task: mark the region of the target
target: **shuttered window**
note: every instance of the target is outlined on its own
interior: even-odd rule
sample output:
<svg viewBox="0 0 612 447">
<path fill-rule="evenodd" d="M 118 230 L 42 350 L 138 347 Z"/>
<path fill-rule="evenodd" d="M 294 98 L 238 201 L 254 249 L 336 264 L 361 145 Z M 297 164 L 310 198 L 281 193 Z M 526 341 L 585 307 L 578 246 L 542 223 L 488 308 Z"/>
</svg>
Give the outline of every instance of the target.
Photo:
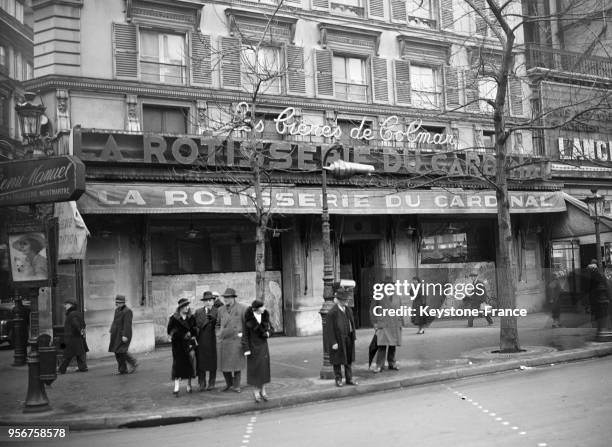
<svg viewBox="0 0 612 447">
<path fill-rule="evenodd" d="M 512 76 L 509 80 L 509 86 L 511 111 L 512 115 L 517 116 L 521 116 L 524 114 L 523 105 L 523 94 L 521 82 L 519 78 Z"/>
<path fill-rule="evenodd" d="M 406 23 L 407 17 L 405 0 L 391 0 L 391 18 L 393 22 Z"/>
<path fill-rule="evenodd" d="M 395 60 L 394 63 L 395 90 L 396 98 L 396 102 L 399 104 L 411 104 L 411 99 L 410 66 L 410 62 L 405 60 Z"/>
<path fill-rule="evenodd" d="M 281 78 L 283 74 L 281 70 L 281 56 L 279 47 L 258 47 L 245 46 L 242 48 L 241 65 L 242 87 L 249 92 L 255 93 L 255 89 L 258 89 L 257 93 L 266 94 L 277 94 L 281 93 Z"/>
<path fill-rule="evenodd" d="M 212 84 L 211 40 L 210 36 L 196 32 L 191 34 L 191 56 L 192 78 L 192 84 L 198 84 L 207 85 Z"/>
<path fill-rule="evenodd" d="M 288 94 L 306 94 L 306 85 L 304 63 L 304 49 L 298 46 L 288 45 L 286 48 L 287 81 Z"/>
<path fill-rule="evenodd" d="M 383 58 L 373 57 L 372 60 L 372 66 L 373 98 L 374 102 L 389 103 L 388 86 L 388 79 L 387 60 Z"/>
<path fill-rule="evenodd" d="M 137 29 L 135 25 L 130 24 L 112 23 L 113 31 L 114 65 L 115 77 L 121 79 L 137 79 L 138 75 L 138 48 Z"/>
<path fill-rule="evenodd" d="M 317 97 L 334 97 L 334 84 L 332 63 L 333 55 L 331 51 L 327 50 L 315 50 L 316 81 Z"/>
<path fill-rule="evenodd" d="M 369 17 L 376 18 L 384 18 L 384 0 L 371 0 L 368 2 L 369 12 Z"/>
<path fill-rule="evenodd" d="M 454 29 L 454 17 L 453 4 L 453 0 L 441 0 L 440 3 L 441 12 L 440 10 L 442 29 Z"/>
<path fill-rule="evenodd" d="M 241 84 L 241 69 L 240 71 L 241 59 L 240 55 L 241 47 L 239 38 L 225 37 L 221 37 L 221 46 L 222 58 L 221 62 L 222 78 L 223 87 L 228 88 L 240 88 Z"/>
<path fill-rule="evenodd" d="M 461 104 L 460 74 L 459 70 L 454 67 L 445 67 L 445 87 L 446 105 L 447 109 L 452 110 L 457 109 Z"/>
</svg>

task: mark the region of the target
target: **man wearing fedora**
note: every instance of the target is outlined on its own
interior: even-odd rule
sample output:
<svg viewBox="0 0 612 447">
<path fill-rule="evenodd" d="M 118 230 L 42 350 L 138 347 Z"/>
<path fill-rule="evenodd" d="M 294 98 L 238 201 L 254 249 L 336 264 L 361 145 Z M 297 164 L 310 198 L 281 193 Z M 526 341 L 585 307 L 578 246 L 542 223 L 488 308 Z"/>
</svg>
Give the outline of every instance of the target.
<svg viewBox="0 0 612 447">
<path fill-rule="evenodd" d="M 112 324 L 110 330 L 110 335 L 109 352 L 114 352 L 118 365 L 119 374 L 133 373 L 136 369 L 138 365 L 136 359 L 128 353 L 129 346 L 132 338 L 132 324 L 133 314 L 131 309 L 126 306 L 126 299 L 124 295 L 116 295 L 115 302 L 116 307 Z M 130 370 L 128 371 L 127 365 L 129 362 Z"/>
<path fill-rule="evenodd" d="M 73 300 L 66 300 L 64 303 L 66 314 L 64 325 L 64 358 L 58 369 L 59 374 L 65 374 L 72 358 L 76 357 L 77 361 L 78 371 L 83 372 L 88 371 L 86 360 L 86 356 L 87 348 L 85 340 L 85 329 L 86 327 L 83 315 L 77 308 L 77 303 Z"/>
<path fill-rule="evenodd" d="M 355 323 L 352 311 L 347 305 L 350 293 L 342 289 L 339 289 L 335 291 L 334 305 L 327 314 L 326 328 L 325 326 L 330 362 L 333 366 L 336 386 L 343 387 L 341 366 L 344 365 L 346 385 L 358 385 L 352 378 L 352 369 L 351 365 L 355 358 L 355 342 L 356 338 L 355 329 Z"/>
<path fill-rule="evenodd" d="M 478 310 L 479 312 L 482 303 L 486 303 L 488 299 L 484 283 L 478 279 L 479 273 L 477 270 L 473 270 L 470 274 L 470 280 L 474 287 L 471 293 L 466 292 L 466 296 L 464 299 L 464 307 L 473 310 L 471 311 Z M 471 315 L 467 317 L 468 323 L 468 327 L 474 327 L 474 316 Z M 489 326 L 493 325 L 493 321 L 490 315 L 484 315 Z"/>
<path fill-rule="evenodd" d="M 236 291 L 232 288 L 227 288 L 222 295 L 226 305 L 218 308 L 218 331 L 217 335 L 218 345 L 218 366 L 225 378 L 226 385 L 223 391 L 227 391 L 231 390 L 240 393 L 241 370 L 246 368 L 246 362 L 242 342 L 242 338 L 244 329 L 246 306 L 236 301 Z"/>
<path fill-rule="evenodd" d="M 214 388 L 216 380 L 217 360 L 215 328 L 218 314 L 217 308 L 214 307 L 215 297 L 211 291 L 204 291 L 202 299 L 204 306 L 196 310 L 195 315 L 196 326 L 198 334 L 197 361 L 197 372 L 199 383 L 200 391 L 209 391 Z M 206 383 L 206 375 L 207 371 L 209 376 L 207 387 Z"/>
</svg>

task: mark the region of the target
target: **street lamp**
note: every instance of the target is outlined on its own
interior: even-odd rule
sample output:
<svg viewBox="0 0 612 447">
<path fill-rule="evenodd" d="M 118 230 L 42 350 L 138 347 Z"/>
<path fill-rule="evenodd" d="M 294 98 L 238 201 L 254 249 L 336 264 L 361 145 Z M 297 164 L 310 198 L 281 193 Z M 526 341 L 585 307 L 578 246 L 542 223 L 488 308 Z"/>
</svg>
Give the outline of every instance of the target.
<svg viewBox="0 0 612 447">
<path fill-rule="evenodd" d="M 327 151 L 322 154 L 321 164 L 322 172 L 322 217 L 323 271 L 323 302 L 322 307 L 319 312 L 321 316 L 323 336 L 323 359 L 322 368 L 320 374 L 320 379 L 330 379 L 334 378 L 334 374 L 329 358 L 329 353 L 326 332 L 326 321 L 328 312 L 333 306 L 333 300 L 334 294 L 333 290 L 334 274 L 332 262 L 332 251 L 330 233 L 330 220 L 327 196 L 327 172 L 337 178 L 348 178 L 356 174 L 370 174 L 374 172 L 374 167 L 366 164 L 346 162 L 342 160 L 336 160 L 328 166 L 327 161 L 328 157 L 334 153 L 342 153 L 343 147 L 341 144 L 337 143 L 330 147 Z"/>
<path fill-rule="evenodd" d="M 43 383 L 40 378 L 41 368 L 38 341 L 39 330 L 38 301 L 38 294 L 34 293 L 31 299 L 30 310 L 30 336 L 28 342 L 30 349 L 27 355 L 28 375 L 28 385 L 25 403 L 24 413 L 40 412 L 50 410 L 49 402 Z M 40 134 L 40 128 L 46 108 L 42 105 L 33 103 L 36 95 L 30 92 L 25 92 L 26 101 L 15 106 L 19 121 L 23 138 L 26 146 L 33 148 L 32 153 L 37 156 L 44 155 L 45 142 Z M 32 209 L 37 215 L 36 205 L 32 204 Z"/>
<path fill-rule="evenodd" d="M 590 217 L 594 219 L 596 243 L 596 256 L 598 269 L 602 272 L 602 266 L 601 247 L 599 223 L 600 223 L 600 217 L 603 213 L 605 201 L 605 197 L 597 193 L 597 189 L 591 189 L 593 195 L 585 198 L 585 201 L 588 207 Z"/>
</svg>

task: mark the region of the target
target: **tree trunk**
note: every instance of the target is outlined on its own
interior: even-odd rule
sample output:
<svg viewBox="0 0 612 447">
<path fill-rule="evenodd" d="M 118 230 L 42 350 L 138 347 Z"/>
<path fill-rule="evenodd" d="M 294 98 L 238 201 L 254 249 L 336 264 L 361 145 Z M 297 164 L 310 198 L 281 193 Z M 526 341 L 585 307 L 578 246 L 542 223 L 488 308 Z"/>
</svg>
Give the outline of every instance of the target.
<svg viewBox="0 0 612 447">
<path fill-rule="evenodd" d="M 514 309 L 516 305 L 516 289 L 512 249 L 512 230 L 509 206 L 509 199 L 506 166 L 507 153 L 506 148 L 505 127 L 502 104 L 501 112 L 497 109 L 494 114 L 494 123 L 496 135 L 496 144 L 497 166 L 496 181 L 497 189 L 496 193 L 498 206 L 497 218 L 498 222 L 498 243 L 497 275 L 498 308 L 503 309 Z M 505 317 L 501 318 L 500 337 L 500 352 L 516 352 L 520 351 L 516 317 Z"/>
<path fill-rule="evenodd" d="M 255 299 L 264 302 L 265 294 L 265 278 L 266 270 L 265 251 L 267 226 L 269 216 L 268 211 L 264 208 L 262 187 L 261 182 L 261 157 L 255 137 L 251 136 L 249 140 L 251 161 L 251 165 L 253 176 L 253 186 L 256 212 L 255 247 L 255 258 L 256 288 Z M 252 110 L 254 119 L 255 104 L 253 104 Z M 250 135 L 255 135 L 253 130 Z"/>
</svg>

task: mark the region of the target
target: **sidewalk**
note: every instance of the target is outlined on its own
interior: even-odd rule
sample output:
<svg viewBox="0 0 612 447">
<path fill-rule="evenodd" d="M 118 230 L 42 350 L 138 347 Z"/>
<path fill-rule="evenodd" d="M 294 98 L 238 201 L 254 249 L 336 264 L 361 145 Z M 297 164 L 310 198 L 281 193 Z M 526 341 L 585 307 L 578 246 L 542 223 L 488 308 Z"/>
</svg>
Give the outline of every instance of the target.
<svg viewBox="0 0 612 447">
<path fill-rule="evenodd" d="M 67 374 L 59 376 L 47 392 L 53 411 L 39 414 L 22 414 L 27 385 L 27 367 L 11 367 L 12 351 L 0 351 L 0 424 L 51 423 L 69 425 L 73 430 L 117 427 L 137 421 L 173 418 L 206 418 L 248 411 L 281 407 L 426 383 L 514 369 L 524 366 L 546 365 L 612 354 L 612 343 L 592 343 L 595 334 L 586 315 L 564 314 L 561 319 L 567 327 L 553 330 L 549 314 L 538 313 L 519 319 L 519 334 L 522 347 L 535 346 L 554 347 L 558 352 L 522 355 L 490 360 L 478 360 L 466 357 L 465 353 L 479 348 L 496 347 L 499 342 L 499 321 L 489 328 L 483 318 L 475 321 L 476 328 L 466 328 L 463 320 L 437 321 L 422 335 L 416 335 L 416 327 L 404 328 L 402 345 L 398 350 L 397 356 L 400 363 L 400 371 L 386 371 L 378 375 L 368 371 L 367 348 L 373 333 L 372 329 L 358 330 L 357 359 L 353 372 L 360 386 L 336 388 L 332 380 L 319 380 L 322 358 L 322 341 L 320 336 L 271 338 L 269 342 L 272 362 L 272 383 L 268 386 L 269 402 L 257 404 L 253 401 L 251 388 L 244 386 L 247 374 L 243 372 L 243 390 L 241 394 L 220 392 L 224 382 L 221 373 L 217 374 L 217 388 L 210 392 L 186 394 L 183 386 L 179 398 L 173 397 L 170 377 L 171 355 L 169 347 L 163 347 L 151 353 L 137 355 L 140 365 L 135 375 L 116 375 L 116 364 L 113 357 L 90 361 L 88 373 L 77 373 L 72 366 Z"/>
</svg>

